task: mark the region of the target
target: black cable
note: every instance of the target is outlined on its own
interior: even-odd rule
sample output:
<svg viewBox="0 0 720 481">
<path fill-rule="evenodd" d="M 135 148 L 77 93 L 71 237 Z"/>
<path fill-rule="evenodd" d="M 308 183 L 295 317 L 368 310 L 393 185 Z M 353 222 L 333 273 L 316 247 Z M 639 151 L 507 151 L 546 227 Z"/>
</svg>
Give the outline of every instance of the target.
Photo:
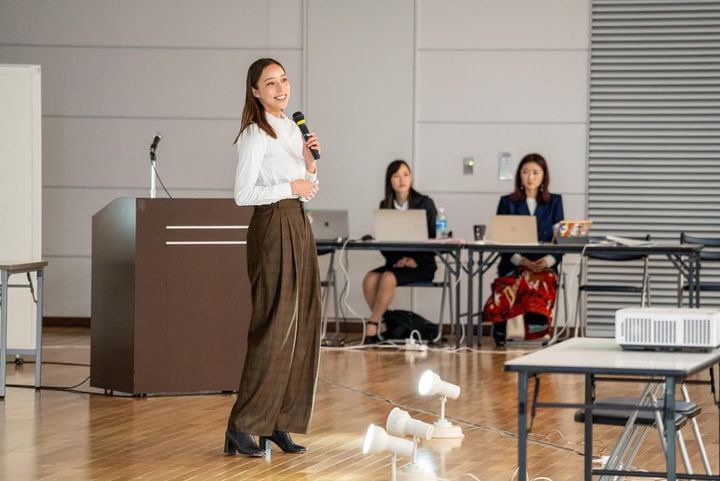
<svg viewBox="0 0 720 481">
<path fill-rule="evenodd" d="M 42 361 L 42 365 L 58 365 L 69 366 L 86 367 L 90 367 L 90 364 L 78 363 L 67 362 L 53 361 Z M 23 360 L 20 364 L 35 364 L 35 361 L 27 361 Z M 16 364 L 16 361 L 12 360 L 10 361 L 6 361 L 7 364 Z"/>
<path fill-rule="evenodd" d="M 169 198 L 171 199 L 173 198 L 166 188 L 159 174 L 155 164 L 154 162 L 151 162 L 152 167 L 155 175 L 156 177 L 160 183 L 163 189 Z"/>
<path fill-rule="evenodd" d="M 63 391 L 72 390 L 80 386 L 86 382 L 91 378 L 89 374 L 83 381 L 79 383 L 72 386 L 65 387 L 59 386 L 40 386 L 36 389 L 52 390 L 56 390 Z M 35 386 L 31 385 L 17 384 L 6 384 L 7 387 L 24 388 L 31 388 L 35 389 Z"/>
</svg>

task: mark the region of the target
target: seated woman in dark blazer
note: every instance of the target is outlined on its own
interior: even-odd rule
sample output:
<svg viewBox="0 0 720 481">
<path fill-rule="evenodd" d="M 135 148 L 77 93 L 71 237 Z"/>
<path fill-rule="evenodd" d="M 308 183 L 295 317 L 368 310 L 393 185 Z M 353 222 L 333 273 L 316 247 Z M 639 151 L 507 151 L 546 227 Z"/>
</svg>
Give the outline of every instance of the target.
<svg viewBox="0 0 720 481">
<path fill-rule="evenodd" d="M 483 320 L 493 322 L 493 336 L 498 346 L 505 345 L 507 320 L 520 315 L 524 317 L 525 339 L 541 338 L 549 332 L 552 322 L 552 313 L 556 298 L 557 278 L 557 266 L 562 256 L 516 253 L 502 255 L 498 270 L 498 277 L 493 283 L 492 292 L 483 309 Z M 512 194 L 501 197 L 497 210 L 497 215 L 533 215 L 536 219 L 538 241 L 549 242 L 553 239 L 553 227 L 564 219 L 562 196 L 555 194 L 551 194 L 548 189 L 550 178 L 547 163 L 541 155 L 534 153 L 525 156 L 518 166 L 515 177 L 515 189 Z"/>
<path fill-rule="evenodd" d="M 381 251 L 386 260 L 384 265 L 369 272 L 363 280 L 363 293 L 371 312 L 367 325 L 365 343 L 375 343 L 386 329 L 381 322 L 382 317 L 394 298 L 396 287 L 420 281 L 432 281 L 437 267 L 433 253 L 425 252 L 389 252 Z M 380 203 L 380 209 L 425 209 L 429 238 L 436 238 L 436 219 L 437 213 L 435 205 L 431 198 L 417 192 L 412 186 L 412 175 L 408 164 L 402 160 L 395 160 L 387 167 L 385 182 L 385 197 Z"/>
</svg>

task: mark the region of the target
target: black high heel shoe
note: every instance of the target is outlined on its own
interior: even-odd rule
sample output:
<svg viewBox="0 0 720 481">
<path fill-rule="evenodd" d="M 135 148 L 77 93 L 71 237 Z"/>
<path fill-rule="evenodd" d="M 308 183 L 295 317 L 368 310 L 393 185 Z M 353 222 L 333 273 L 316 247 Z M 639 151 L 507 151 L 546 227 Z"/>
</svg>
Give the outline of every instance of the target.
<svg viewBox="0 0 720 481">
<path fill-rule="evenodd" d="M 261 457 L 264 455 L 264 451 L 260 448 L 251 434 L 241 432 L 237 432 L 227 429 L 225 435 L 224 454 L 233 455 L 237 453 L 252 457 Z"/>
<path fill-rule="evenodd" d="M 370 345 L 379 343 L 382 339 L 380 332 L 380 323 L 372 321 L 366 321 L 366 324 L 372 325 L 376 326 L 376 334 L 371 336 L 367 335 L 365 336 L 363 344 L 366 345 Z"/>
<path fill-rule="evenodd" d="M 267 446 L 268 450 L 267 442 L 271 441 L 277 445 L 283 452 L 292 454 L 303 453 L 307 451 L 306 447 L 294 443 L 288 432 L 283 431 L 273 430 L 272 436 L 260 436 L 260 446 Z"/>
</svg>

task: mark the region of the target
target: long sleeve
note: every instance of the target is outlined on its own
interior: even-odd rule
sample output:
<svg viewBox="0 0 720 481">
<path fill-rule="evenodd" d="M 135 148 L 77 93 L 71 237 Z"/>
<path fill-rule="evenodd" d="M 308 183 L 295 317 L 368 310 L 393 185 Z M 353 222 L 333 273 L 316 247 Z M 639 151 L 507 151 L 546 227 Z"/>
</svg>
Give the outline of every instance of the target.
<svg viewBox="0 0 720 481">
<path fill-rule="evenodd" d="M 290 182 L 285 182 L 272 185 L 257 185 L 261 167 L 267 148 L 267 138 L 255 125 L 251 125 L 241 136 L 237 144 L 238 158 L 235 181 L 234 196 L 237 205 L 259 205 L 271 203 L 292 196 Z"/>
</svg>

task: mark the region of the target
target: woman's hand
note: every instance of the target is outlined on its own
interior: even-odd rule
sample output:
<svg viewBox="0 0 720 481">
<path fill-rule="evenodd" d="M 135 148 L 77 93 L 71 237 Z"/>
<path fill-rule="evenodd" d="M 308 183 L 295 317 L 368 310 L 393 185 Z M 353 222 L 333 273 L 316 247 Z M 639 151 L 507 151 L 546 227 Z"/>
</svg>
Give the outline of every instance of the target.
<svg viewBox="0 0 720 481">
<path fill-rule="evenodd" d="M 417 262 L 412 258 L 408 257 L 404 257 L 400 259 L 394 264 L 394 267 L 399 268 L 407 267 L 408 268 L 417 268 Z"/>
<path fill-rule="evenodd" d="M 543 271 L 547 268 L 547 264 L 545 259 L 541 258 L 536 261 L 532 261 L 524 257 L 520 264 L 520 266 L 531 272 L 535 273 L 539 273 Z"/>
<path fill-rule="evenodd" d="M 303 150 L 303 156 L 306 163 L 306 168 L 310 173 L 314 173 L 316 169 L 316 162 L 312 155 L 310 149 L 316 150 L 320 154 L 320 145 L 319 141 L 314 133 L 310 133 L 304 143 Z"/>
<path fill-rule="evenodd" d="M 292 195 L 297 195 L 304 198 L 308 200 L 312 199 L 315 196 L 319 189 L 319 184 L 313 182 L 308 180 L 302 179 L 297 179 L 290 182 L 291 189 Z"/>
</svg>

